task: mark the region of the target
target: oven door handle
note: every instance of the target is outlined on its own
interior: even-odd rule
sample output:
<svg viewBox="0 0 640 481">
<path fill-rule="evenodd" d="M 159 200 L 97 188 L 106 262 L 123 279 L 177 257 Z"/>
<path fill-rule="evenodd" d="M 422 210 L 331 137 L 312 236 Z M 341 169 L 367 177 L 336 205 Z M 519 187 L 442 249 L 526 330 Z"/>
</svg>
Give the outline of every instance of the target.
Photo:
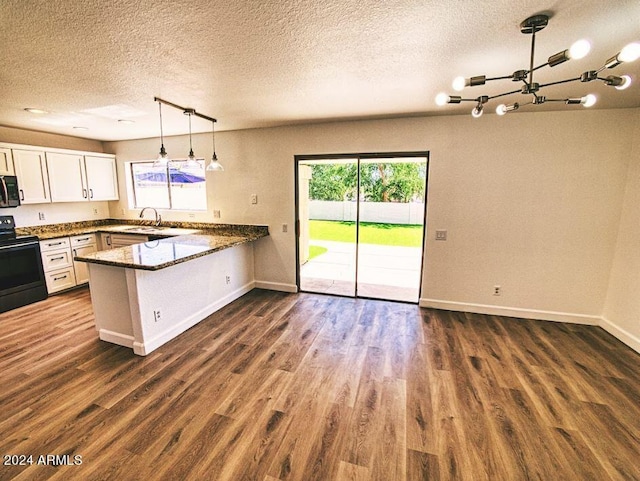
<svg viewBox="0 0 640 481">
<path fill-rule="evenodd" d="M 31 246 L 38 245 L 38 241 L 30 241 L 32 242 L 27 242 L 10 244 L 2 246 L 0 246 L 0 250 L 7 249 L 24 246 Z"/>
<path fill-rule="evenodd" d="M 4 194 L 2 199 L 0 199 L 0 203 L 6 203 L 8 206 L 9 200 L 8 195 L 8 191 L 6 183 L 4 176 L 0 176 L 0 181 L 2 184 L 2 190 L 3 194 Z"/>
</svg>

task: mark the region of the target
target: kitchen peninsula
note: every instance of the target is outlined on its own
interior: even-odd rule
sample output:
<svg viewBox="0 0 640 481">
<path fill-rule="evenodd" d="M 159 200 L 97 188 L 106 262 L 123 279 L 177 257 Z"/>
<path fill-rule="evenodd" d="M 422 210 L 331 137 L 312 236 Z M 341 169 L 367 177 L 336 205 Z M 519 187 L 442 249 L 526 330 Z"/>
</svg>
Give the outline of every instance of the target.
<svg viewBox="0 0 640 481">
<path fill-rule="evenodd" d="M 201 229 L 192 234 L 168 237 L 75 257 L 76 261 L 88 263 L 89 281 L 96 325 L 101 340 L 132 348 L 137 355 L 146 355 L 204 319 L 208 316 L 251 290 L 254 286 L 253 241 L 268 235 L 268 229 L 263 226 L 240 226 L 230 231 Z"/>
</svg>

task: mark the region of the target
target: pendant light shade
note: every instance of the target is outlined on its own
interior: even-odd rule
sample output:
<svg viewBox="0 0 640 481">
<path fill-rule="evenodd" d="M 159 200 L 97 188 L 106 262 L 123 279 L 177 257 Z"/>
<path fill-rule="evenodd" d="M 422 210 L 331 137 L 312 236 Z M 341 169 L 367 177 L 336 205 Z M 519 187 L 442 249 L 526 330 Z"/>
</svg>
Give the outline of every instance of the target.
<svg viewBox="0 0 640 481">
<path fill-rule="evenodd" d="M 167 153 L 163 143 L 163 135 L 162 112 L 162 103 L 158 101 L 159 111 L 160 126 L 161 140 L 161 147 L 157 158 L 153 164 L 153 167 L 161 167 L 165 168 L 171 165 L 171 161 Z"/>
<path fill-rule="evenodd" d="M 219 162 L 216 154 L 215 147 L 215 119 L 212 122 L 212 139 L 213 153 L 212 158 L 210 162 L 206 167 L 206 171 L 224 171 L 223 166 Z"/>
</svg>

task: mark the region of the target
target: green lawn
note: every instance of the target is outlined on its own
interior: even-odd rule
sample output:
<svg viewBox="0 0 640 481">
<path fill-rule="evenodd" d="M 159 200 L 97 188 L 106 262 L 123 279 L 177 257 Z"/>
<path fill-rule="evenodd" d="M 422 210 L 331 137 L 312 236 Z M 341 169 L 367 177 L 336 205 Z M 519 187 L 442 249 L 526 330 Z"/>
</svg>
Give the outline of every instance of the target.
<svg viewBox="0 0 640 481">
<path fill-rule="evenodd" d="M 420 247 L 422 244 L 422 225 L 407 225 L 372 223 L 362 222 L 360 225 L 360 235 L 359 239 L 361 243 L 395 246 Z M 355 242 L 355 222 L 310 220 L 310 236 L 311 240 L 323 240 L 345 242 Z"/>
<path fill-rule="evenodd" d="M 323 254 L 328 251 L 328 249 L 323 247 L 314 245 L 310 245 L 309 248 L 309 257 L 308 261 Z"/>
</svg>

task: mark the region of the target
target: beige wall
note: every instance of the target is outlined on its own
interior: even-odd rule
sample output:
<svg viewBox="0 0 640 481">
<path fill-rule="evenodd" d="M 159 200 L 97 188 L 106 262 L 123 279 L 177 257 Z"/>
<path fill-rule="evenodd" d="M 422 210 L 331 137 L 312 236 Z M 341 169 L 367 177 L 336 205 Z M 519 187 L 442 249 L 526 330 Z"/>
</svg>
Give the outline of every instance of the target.
<svg viewBox="0 0 640 481">
<path fill-rule="evenodd" d="M 104 152 L 102 142 L 100 141 L 81 138 L 21 129 L 3 126 L 0 126 L 0 142 L 15 143 L 20 144 L 58 148 L 89 151 L 94 152 Z"/>
<path fill-rule="evenodd" d="M 637 248 L 639 239 L 640 161 L 640 109 L 579 111 L 521 112 L 501 118 L 491 114 L 475 120 L 468 116 L 446 116 L 336 123 L 216 133 L 216 145 L 225 173 L 208 173 L 208 211 L 204 213 L 162 212 L 164 219 L 235 223 L 268 224 L 272 235 L 256 243 L 256 276 L 266 288 L 295 289 L 294 187 L 294 154 L 309 154 L 430 150 L 427 236 L 421 305 L 537 318 L 599 323 L 604 315 L 604 327 L 640 351 L 640 331 L 640 255 Z M 158 139 L 106 143 L 0 127 L 0 141 L 116 153 L 122 201 L 100 206 L 100 217 L 137 217 L 138 211 L 128 209 L 125 193 L 124 161 L 155 158 L 158 148 Z M 23 206 L 15 210 L 23 225 L 96 218 L 85 204 Z M 166 148 L 174 158 L 186 156 L 187 136 L 165 138 Z M 194 135 L 194 149 L 199 156 L 211 157 L 211 139 L 209 134 Z M 434 229 L 448 229 L 447 242 L 434 242 Z M 492 295 L 493 285 L 501 285 L 503 294 L 498 298 Z M 36 220 L 40 208 L 47 212 L 46 222 Z M 258 205 L 250 204 L 250 194 L 258 194 Z M 221 219 L 213 219 L 213 209 L 221 211 Z M 288 234 L 281 231 L 284 223 L 290 226 Z"/>
<path fill-rule="evenodd" d="M 213 222 L 213 209 L 222 210 L 221 222 L 268 224 L 272 235 L 256 245 L 256 277 L 267 287 L 290 289 L 295 285 L 295 240 L 292 229 L 283 234 L 282 223 L 294 224 L 294 154 L 307 154 L 427 150 L 431 152 L 428 200 L 428 234 L 421 303 L 445 308 L 491 312 L 528 317 L 598 323 L 603 311 L 618 233 L 633 136 L 638 128 L 638 109 L 520 113 L 500 118 L 492 114 L 476 120 L 468 116 L 446 116 L 335 123 L 216 133 L 217 152 L 226 172 L 210 174 L 209 211 L 197 218 Z M 158 139 L 108 143 L 106 149 L 117 154 L 119 162 L 154 158 L 158 149 Z M 176 157 L 186 152 L 187 140 L 184 136 L 165 139 L 168 152 Z M 202 134 L 194 137 L 194 149 L 198 155 L 211 156 L 210 135 Z M 435 243 L 434 229 L 448 229 L 448 241 Z M 112 204 L 112 214 L 119 215 L 126 204 Z M 499 298 L 492 295 L 493 285 L 501 285 L 503 293 Z M 251 205 L 249 199 L 252 193 L 258 194 L 258 205 Z M 177 217 L 181 214 L 163 214 L 163 218 Z"/>
<path fill-rule="evenodd" d="M 631 153 L 631 157 L 622 212 L 609 288 L 603 315 L 604 319 L 603 327 L 635 349 L 640 352 L 640 110 L 636 110 L 634 141 Z"/>
</svg>

